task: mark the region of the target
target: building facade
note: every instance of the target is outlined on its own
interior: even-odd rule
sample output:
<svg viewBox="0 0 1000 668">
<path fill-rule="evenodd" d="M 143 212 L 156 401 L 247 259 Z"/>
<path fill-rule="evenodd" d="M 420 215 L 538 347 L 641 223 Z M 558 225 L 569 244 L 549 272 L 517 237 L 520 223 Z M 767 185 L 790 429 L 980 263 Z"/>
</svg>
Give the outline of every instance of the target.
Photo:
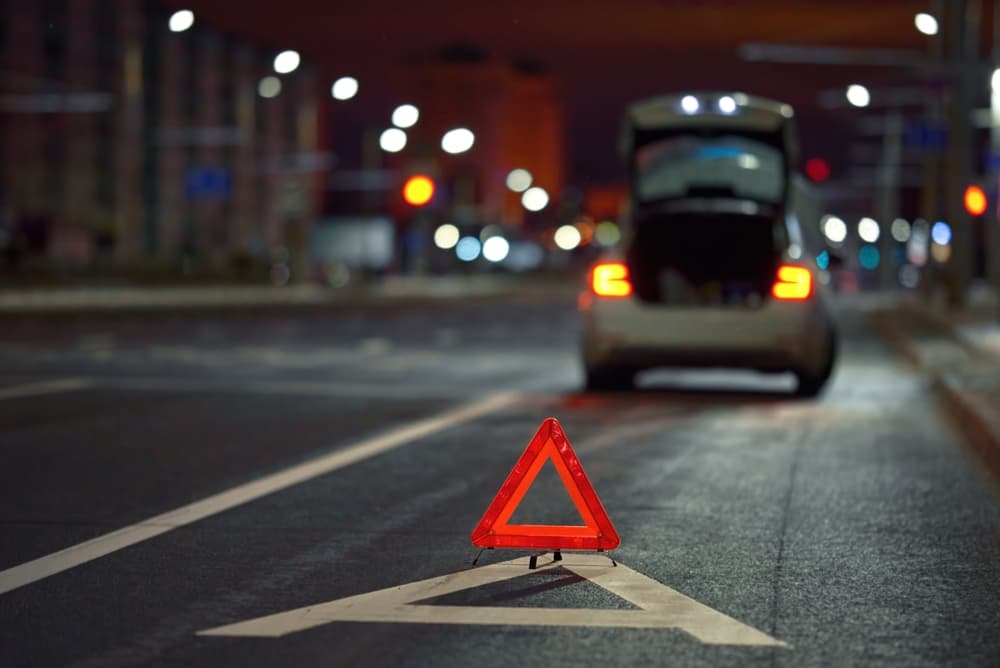
<svg viewBox="0 0 1000 668">
<path fill-rule="evenodd" d="M 219 269 L 272 255 L 278 249 L 293 253 L 304 240 L 319 198 L 321 158 L 317 101 L 320 88 L 315 72 L 306 65 L 280 78 L 280 93 L 264 98 L 258 91 L 262 78 L 272 76 L 275 51 L 198 24 L 182 32 L 170 32 L 168 11 L 156 0 L 7 0 L 0 4 L 0 133 L 3 155 L 0 167 L 0 209 L 9 257 L 29 257 L 55 265 L 88 266 L 97 263 L 126 266 L 155 263 Z"/>
<path fill-rule="evenodd" d="M 551 77 L 538 71 L 495 60 L 479 54 L 462 57 L 446 55 L 416 67 L 408 97 L 421 109 L 420 121 L 411 132 L 416 158 L 411 161 L 412 168 L 436 171 L 446 184 L 452 208 L 480 221 L 519 227 L 525 223 L 526 213 L 520 201 L 521 195 L 506 188 L 506 176 L 515 168 L 528 169 L 535 185 L 545 188 L 555 202 L 565 185 L 565 149 L 564 112 L 557 84 Z M 475 146 L 467 153 L 450 157 L 441 150 L 440 141 L 445 132 L 456 127 L 466 127 L 475 133 Z"/>
</svg>

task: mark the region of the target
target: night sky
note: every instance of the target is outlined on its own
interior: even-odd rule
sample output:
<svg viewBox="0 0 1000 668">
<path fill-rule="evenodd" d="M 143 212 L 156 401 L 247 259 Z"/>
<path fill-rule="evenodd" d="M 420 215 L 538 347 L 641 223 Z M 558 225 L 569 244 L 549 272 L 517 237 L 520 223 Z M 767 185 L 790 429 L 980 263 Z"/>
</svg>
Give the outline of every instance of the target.
<svg viewBox="0 0 1000 668">
<path fill-rule="evenodd" d="M 859 81 L 871 86 L 914 83 L 916 73 L 893 68 L 867 68 L 741 62 L 737 47 L 747 42 L 904 48 L 926 51 L 929 39 L 913 29 L 913 14 L 928 10 L 929 2 L 916 0 L 821 1 L 771 0 L 638 0 L 628 2 L 511 0 L 505 2 L 370 0 L 355 3 L 332 0 L 199 0 L 185 3 L 169 0 L 168 5 L 193 9 L 200 24 L 243 35 L 278 49 L 295 48 L 330 81 L 343 74 L 358 76 L 363 89 L 346 119 L 382 124 L 398 100 L 393 93 L 408 74 L 408 64 L 429 57 L 451 43 L 474 45 L 500 59 L 536 61 L 560 82 L 566 103 L 570 179 L 581 185 L 612 180 L 620 173 L 615 153 L 615 137 L 622 110 L 632 100 L 662 93 L 690 89 L 733 89 L 790 101 L 799 110 L 805 153 L 824 155 L 837 165 L 846 161 L 844 147 L 855 111 L 824 112 L 816 106 L 817 93 Z"/>
</svg>

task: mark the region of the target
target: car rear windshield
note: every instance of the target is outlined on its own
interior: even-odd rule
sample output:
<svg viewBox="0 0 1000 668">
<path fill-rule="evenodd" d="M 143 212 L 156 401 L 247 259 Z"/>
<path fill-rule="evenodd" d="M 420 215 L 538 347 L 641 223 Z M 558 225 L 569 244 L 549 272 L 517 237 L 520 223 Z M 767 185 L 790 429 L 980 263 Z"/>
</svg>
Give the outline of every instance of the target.
<svg viewBox="0 0 1000 668">
<path fill-rule="evenodd" d="M 640 201 L 650 201 L 696 195 L 703 191 L 720 192 L 737 197 L 772 203 L 780 202 L 785 189 L 785 167 L 781 152 L 773 146 L 737 135 L 702 137 L 694 135 L 677 135 L 645 145 L 636 151 L 635 168 L 635 192 Z"/>
</svg>

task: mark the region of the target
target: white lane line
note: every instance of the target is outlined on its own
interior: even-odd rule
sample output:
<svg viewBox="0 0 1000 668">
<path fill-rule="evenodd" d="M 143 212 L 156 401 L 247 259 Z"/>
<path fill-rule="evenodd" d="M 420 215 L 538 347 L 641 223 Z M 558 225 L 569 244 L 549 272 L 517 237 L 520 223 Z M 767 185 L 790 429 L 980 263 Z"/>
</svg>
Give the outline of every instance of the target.
<svg viewBox="0 0 1000 668">
<path fill-rule="evenodd" d="M 441 605 L 426 604 L 427 600 L 470 589 L 512 580 L 531 573 L 525 557 L 292 610 L 200 631 L 200 636 L 279 637 L 334 622 L 420 623 L 441 624 L 594 627 L 663 629 L 681 629 L 704 644 L 785 647 L 785 643 L 736 620 L 622 564 L 613 565 L 605 555 L 567 554 L 565 560 L 541 565 L 535 574 L 556 568 L 566 569 L 637 606 L 630 610 Z"/>
<path fill-rule="evenodd" d="M 432 434 L 480 417 L 511 405 L 519 399 L 518 394 L 505 392 L 492 395 L 480 401 L 433 416 L 373 437 L 278 472 L 257 479 L 203 499 L 76 545 L 0 572 L 0 594 L 5 593 L 62 572 L 162 534 L 306 481 L 397 448 Z"/>
<path fill-rule="evenodd" d="M 84 378 L 64 378 L 23 384 L 10 387 L 0 388 L 0 400 L 37 396 L 56 393 L 75 391 L 92 387 L 94 383 L 92 379 Z"/>
</svg>

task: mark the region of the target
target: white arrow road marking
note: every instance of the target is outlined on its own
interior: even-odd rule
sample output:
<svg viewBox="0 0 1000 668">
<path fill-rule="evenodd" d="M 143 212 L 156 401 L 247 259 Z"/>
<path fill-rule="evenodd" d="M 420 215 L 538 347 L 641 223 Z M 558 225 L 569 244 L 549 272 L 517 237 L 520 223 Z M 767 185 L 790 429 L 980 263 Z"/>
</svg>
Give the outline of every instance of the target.
<svg viewBox="0 0 1000 668">
<path fill-rule="evenodd" d="M 518 395 L 511 393 L 498 393 L 471 404 L 436 415 L 361 441 L 291 467 L 232 488 L 214 495 L 65 549 L 27 562 L 0 572 L 0 594 L 7 592 L 59 573 L 178 528 L 350 465 L 392 450 L 437 432 L 483 416 L 509 406 L 517 401 Z"/>
<path fill-rule="evenodd" d="M 705 644 L 786 647 L 785 643 L 727 616 L 621 564 L 614 567 L 606 556 L 586 554 L 564 554 L 564 560 L 539 566 L 539 570 L 560 566 L 626 600 L 641 609 L 634 610 L 539 608 L 476 606 L 420 605 L 419 601 L 516 578 L 535 571 L 528 571 L 528 556 L 416 582 L 201 631 L 202 636 L 278 637 L 334 622 L 378 622 L 483 625 L 609 627 L 683 630 Z"/>
</svg>

